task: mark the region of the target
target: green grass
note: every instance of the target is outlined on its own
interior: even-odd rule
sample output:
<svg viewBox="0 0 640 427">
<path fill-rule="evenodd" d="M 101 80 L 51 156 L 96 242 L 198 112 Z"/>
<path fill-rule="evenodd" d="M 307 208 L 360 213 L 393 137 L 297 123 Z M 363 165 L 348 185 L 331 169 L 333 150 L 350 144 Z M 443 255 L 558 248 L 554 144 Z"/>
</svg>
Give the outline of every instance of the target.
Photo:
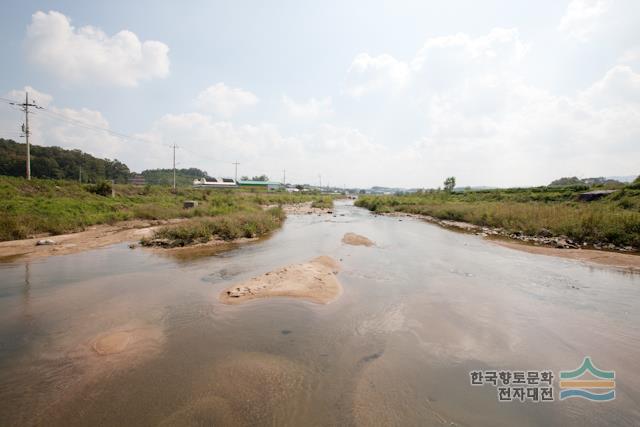
<svg viewBox="0 0 640 427">
<path fill-rule="evenodd" d="M 257 192 L 245 192 L 234 190 L 178 188 L 175 194 L 167 186 L 154 186 L 138 187 L 130 185 L 115 185 L 116 197 L 102 196 L 91 192 L 92 187 L 71 181 L 39 179 L 28 181 L 23 178 L 0 176 L 0 241 L 28 238 L 33 235 L 46 233 L 59 234 L 83 230 L 87 226 L 133 219 L 157 220 L 162 219 L 219 216 L 240 212 L 257 212 L 264 205 L 277 205 L 312 201 L 316 196 L 304 194 Z M 199 206 L 194 209 L 182 209 L 183 200 L 198 200 Z"/>
<path fill-rule="evenodd" d="M 330 209 L 333 208 L 333 198 L 329 196 L 319 196 L 321 197 L 316 197 L 313 201 L 311 205 L 312 208 L 326 209 Z"/>
<path fill-rule="evenodd" d="M 357 205 L 379 213 L 395 211 L 427 215 L 442 219 L 462 221 L 481 226 L 499 227 L 511 232 L 517 231 L 530 235 L 538 235 L 546 229 L 555 235 L 564 235 L 576 241 L 590 244 L 597 243 L 612 243 L 616 245 L 640 247 L 640 190 L 630 186 L 600 200 L 591 202 L 579 202 L 576 197 L 584 188 L 548 188 L 471 191 L 456 193 L 434 192 L 412 195 L 386 196 L 363 196 L 356 201 Z"/>
<path fill-rule="evenodd" d="M 240 238 L 250 238 L 263 236 L 280 227 L 285 218 L 284 212 L 280 206 L 268 209 L 249 212 L 236 212 L 226 215 L 210 218 L 198 218 L 178 225 L 162 227 L 154 233 L 153 237 L 140 241 L 144 245 L 153 245 L 154 239 L 169 239 L 169 246 L 183 246 L 198 243 L 205 243 L 216 237 L 228 241 Z"/>
</svg>

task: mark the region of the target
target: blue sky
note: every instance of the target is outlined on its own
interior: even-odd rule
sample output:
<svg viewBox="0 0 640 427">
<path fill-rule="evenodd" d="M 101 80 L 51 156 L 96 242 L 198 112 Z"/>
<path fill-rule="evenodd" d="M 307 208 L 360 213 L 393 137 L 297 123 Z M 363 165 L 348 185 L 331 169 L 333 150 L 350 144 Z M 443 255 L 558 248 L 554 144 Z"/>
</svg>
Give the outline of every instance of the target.
<svg viewBox="0 0 640 427">
<path fill-rule="evenodd" d="M 12 2 L 3 6 L 0 49 L 4 59 L 0 91 L 4 98 L 18 99 L 26 88 L 51 112 L 33 116 L 34 143 L 81 149 L 94 154 L 124 160 L 133 170 L 169 166 L 171 155 L 168 145 L 177 142 L 180 166 L 198 166 L 215 175 L 232 175 L 232 161 L 239 160 L 241 174 L 262 174 L 280 178 L 283 168 L 292 182 L 316 182 L 319 174 L 335 185 L 437 187 L 447 175 L 456 175 L 461 185 L 538 185 L 560 176 L 636 175 L 640 152 L 640 5 L 635 1 L 577 0 L 540 2 L 411 1 L 313 2 L 141 2 Z M 18 138 L 20 113 L 0 103 L 0 136 Z M 124 139 L 93 128 L 107 128 L 136 138 Z"/>
</svg>

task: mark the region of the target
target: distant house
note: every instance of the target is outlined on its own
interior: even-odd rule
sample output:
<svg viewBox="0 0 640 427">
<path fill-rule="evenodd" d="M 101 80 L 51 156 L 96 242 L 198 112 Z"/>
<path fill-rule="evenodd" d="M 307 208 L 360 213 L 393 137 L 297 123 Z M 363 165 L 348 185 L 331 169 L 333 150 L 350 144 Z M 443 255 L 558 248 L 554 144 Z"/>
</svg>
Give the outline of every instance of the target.
<svg viewBox="0 0 640 427">
<path fill-rule="evenodd" d="M 249 180 L 245 181 L 241 180 L 237 182 L 240 188 L 249 189 L 256 189 L 261 190 L 274 191 L 279 189 L 283 187 L 280 182 L 268 181 L 255 181 Z"/>
<path fill-rule="evenodd" d="M 146 185 L 145 177 L 142 175 L 135 175 L 129 179 L 129 183 L 133 185 L 138 185 L 142 186 Z"/>
<path fill-rule="evenodd" d="M 588 202 L 600 199 L 601 198 L 613 193 L 618 190 L 594 190 L 596 191 L 592 191 L 581 193 L 578 197 L 579 200 Z"/>
<path fill-rule="evenodd" d="M 238 186 L 235 180 L 231 178 L 217 177 L 219 178 L 209 177 L 203 177 L 205 178 L 194 179 L 193 184 L 194 188 L 235 188 Z"/>
</svg>

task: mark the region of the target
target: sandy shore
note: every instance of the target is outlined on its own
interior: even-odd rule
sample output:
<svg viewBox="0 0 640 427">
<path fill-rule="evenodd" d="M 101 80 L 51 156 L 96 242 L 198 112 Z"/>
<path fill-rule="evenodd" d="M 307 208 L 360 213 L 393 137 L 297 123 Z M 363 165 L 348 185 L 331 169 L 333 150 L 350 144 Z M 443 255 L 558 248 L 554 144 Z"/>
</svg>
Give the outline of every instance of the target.
<svg viewBox="0 0 640 427">
<path fill-rule="evenodd" d="M 374 242 L 364 236 L 349 232 L 344 235 L 341 241 L 346 244 L 353 245 L 365 246 L 369 247 L 374 246 Z"/>
<path fill-rule="evenodd" d="M 492 243 L 512 249 L 534 254 L 560 257 L 585 262 L 598 264 L 604 266 L 617 268 L 640 273 L 640 256 L 632 254 L 627 254 L 607 251 L 587 249 L 562 249 L 539 246 L 535 246 L 515 241 L 510 241 L 494 239 L 489 239 Z"/>
<path fill-rule="evenodd" d="M 97 248 L 117 243 L 139 240 L 143 237 L 149 236 L 156 229 L 164 225 L 179 223 L 187 219 L 172 219 L 170 220 L 156 220 L 152 221 L 140 220 L 123 221 L 112 225 L 103 224 L 91 226 L 80 232 L 46 237 L 0 242 L 0 260 L 9 260 L 15 257 L 21 257 L 22 260 L 54 255 L 64 255 Z M 43 245 L 37 245 L 38 240 L 51 240 L 55 244 Z"/>
<path fill-rule="evenodd" d="M 225 304 L 238 304 L 252 299 L 275 297 L 288 297 L 304 299 L 319 304 L 326 304 L 335 299 L 342 291 L 341 285 L 337 279 L 336 274 L 339 270 L 339 263 L 329 256 L 322 256 L 305 263 L 288 266 L 279 269 L 231 286 L 220 293 L 219 298 Z"/>
<path fill-rule="evenodd" d="M 152 236 L 153 231 L 162 226 L 180 223 L 189 220 L 187 217 L 167 220 L 134 220 L 124 221 L 109 225 L 103 224 L 89 226 L 83 231 L 53 236 L 45 235 L 27 239 L 0 242 L 0 261 L 10 261 L 17 258 L 24 259 L 32 259 L 56 255 L 65 255 L 98 248 L 122 242 L 137 242 L 144 237 Z M 243 243 L 259 239 L 241 239 L 231 242 L 214 239 L 207 243 L 195 245 L 183 248 L 158 249 L 158 251 L 167 252 L 177 255 L 184 255 L 188 256 L 187 252 L 206 252 L 218 249 L 222 250 L 232 244 Z M 311 202 L 296 204 L 282 206 L 287 214 L 315 214 L 319 215 L 332 213 L 331 209 L 311 208 Z M 39 240 L 51 240 L 54 244 L 36 245 Z"/>
</svg>

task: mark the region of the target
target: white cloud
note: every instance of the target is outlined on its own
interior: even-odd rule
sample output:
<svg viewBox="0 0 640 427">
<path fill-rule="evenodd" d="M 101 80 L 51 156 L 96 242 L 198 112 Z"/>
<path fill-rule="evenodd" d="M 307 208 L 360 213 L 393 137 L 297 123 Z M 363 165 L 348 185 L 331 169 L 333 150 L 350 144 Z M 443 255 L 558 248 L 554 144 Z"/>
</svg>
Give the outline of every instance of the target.
<svg viewBox="0 0 640 427">
<path fill-rule="evenodd" d="M 71 25 L 69 18 L 59 12 L 51 11 L 47 13 L 39 11 L 32 15 L 32 20 L 27 29 L 25 44 L 27 55 L 29 60 L 64 81 L 75 84 L 99 84 L 117 86 L 136 86 L 140 81 L 166 77 L 169 73 L 168 46 L 157 41 L 140 41 L 134 32 L 123 30 L 110 37 L 97 27 L 85 26 L 77 29 Z"/>
<path fill-rule="evenodd" d="M 588 40 L 597 28 L 601 17 L 609 8 L 609 0 L 572 0 L 567 7 L 565 14 L 562 18 L 560 23 L 558 29 L 573 38 L 583 42 Z"/>
<path fill-rule="evenodd" d="M 302 134 L 284 135 L 277 126 L 267 123 L 255 125 L 238 125 L 224 121 L 218 121 L 208 115 L 199 113 L 167 114 L 155 122 L 149 131 L 139 136 L 156 142 L 152 148 L 173 140 L 178 141 L 181 148 L 177 154 L 181 164 L 198 167 L 216 176 L 232 176 L 234 171 L 233 161 L 240 160 L 239 175 L 256 175 L 264 173 L 274 179 L 279 180 L 285 168 L 289 182 L 316 184 L 320 173 L 324 183 L 330 182 L 336 185 L 350 184 L 368 186 L 372 177 L 380 183 L 385 181 L 376 171 L 371 171 L 371 164 L 390 163 L 396 154 L 381 145 L 373 143 L 366 135 L 356 129 L 327 125 L 322 125 Z M 168 158 L 169 151 L 152 149 L 143 159 L 138 159 L 135 164 L 136 169 L 156 167 Z"/>
<path fill-rule="evenodd" d="M 453 82 L 458 84 L 461 79 L 474 78 L 476 72 L 480 71 L 499 78 L 513 66 L 518 64 L 526 54 L 528 47 L 520 38 L 518 31 L 514 29 L 494 28 L 486 35 L 474 37 L 461 33 L 455 35 L 431 38 L 427 40 L 411 61 L 411 69 L 414 74 L 421 74 L 421 79 L 429 79 L 435 88 L 442 88 Z"/>
<path fill-rule="evenodd" d="M 293 118 L 304 119 L 317 119 L 329 117 L 333 114 L 332 103 L 331 97 L 326 97 L 321 99 L 311 98 L 308 101 L 299 103 L 287 96 L 283 96 L 282 101 L 288 114 Z"/>
<path fill-rule="evenodd" d="M 258 97 L 252 93 L 243 89 L 230 87 L 221 82 L 207 88 L 197 96 L 197 105 L 202 111 L 213 113 L 224 118 L 228 118 L 234 115 L 237 111 L 255 106 L 259 101 Z"/>
<path fill-rule="evenodd" d="M 640 138 L 640 75 L 627 65 L 615 65 L 599 80 L 573 96 L 560 96 L 535 87 L 523 80 L 521 70 L 528 48 L 515 29 L 494 29 L 486 35 L 475 37 L 463 34 L 428 39 L 415 56 L 408 61 L 411 75 L 399 101 L 395 99 L 393 105 L 408 105 L 412 109 L 422 110 L 423 128 L 414 144 L 397 144 L 395 156 L 407 159 L 403 166 L 393 169 L 393 163 L 385 162 L 385 169 L 396 174 L 403 172 L 407 177 L 405 182 L 423 182 L 427 185 L 437 185 L 443 176 L 456 175 L 462 185 L 520 185 L 545 184 L 562 175 L 599 175 L 618 172 L 631 173 L 637 169 L 637 142 Z"/>
<path fill-rule="evenodd" d="M 39 106 L 46 107 L 46 110 L 32 109 L 30 117 L 31 143 L 36 145 L 51 146 L 57 146 L 69 149 L 79 149 L 95 156 L 109 158 L 121 158 L 127 154 L 127 144 L 121 139 L 99 129 L 105 129 L 109 130 L 110 126 L 106 118 L 98 111 L 83 108 L 79 109 L 63 108 L 57 107 L 52 96 L 28 86 L 20 90 L 11 90 L 3 96 L 23 103 L 25 91 L 29 91 L 30 101 L 34 100 Z M 22 123 L 22 113 L 16 111 L 14 116 L 3 115 L 0 121 L 0 128 L 5 129 L 18 128 L 18 123 Z M 14 140 L 19 140 L 16 134 L 12 134 Z"/>
<path fill-rule="evenodd" d="M 20 90 L 16 89 L 12 90 L 7 93 L 5 97 L 7 98 L 21 103 L 25 101 L 25 93 L 29 94 L 29 103 L 35 103 L 39 106 L 46 107 L 50 104 L 53 99 L 51 95 L 38 91 L 30 86 L 26 86 Z"/>
<path fill-rule="evenodd" d="M 410 76 L 409 67 L 407 63 L 397 60 L 393 56 L 386 54 L 376 56 L 372 56 L 367 53 L 360 53 L 353 60 L 348 70 L 347 77 L 347 93 L 352 96 L 359 97 L 367 94 L 381 91 L 395 93 L 399 92 L 408 84 Z"/>
<path fill-rule="evenodd" d="M 607 71 L 604 77 L 582 93 L 580 97 L 585 104 L 598 108 L 608 108 L 617 109 L 629 107 L 634 108 L 640 107 L 640 74 L 634 72 L 631 67 L 623 65 L 617 65 Z"/>
<path fill-rule="evenodd" d="M 640 46 L 636 47 L 630 48 L 624 51 L 620 57 L 618 58 L 618 62 L 624 64 L 636 64 L 640 65 Z"/>
</svg>

